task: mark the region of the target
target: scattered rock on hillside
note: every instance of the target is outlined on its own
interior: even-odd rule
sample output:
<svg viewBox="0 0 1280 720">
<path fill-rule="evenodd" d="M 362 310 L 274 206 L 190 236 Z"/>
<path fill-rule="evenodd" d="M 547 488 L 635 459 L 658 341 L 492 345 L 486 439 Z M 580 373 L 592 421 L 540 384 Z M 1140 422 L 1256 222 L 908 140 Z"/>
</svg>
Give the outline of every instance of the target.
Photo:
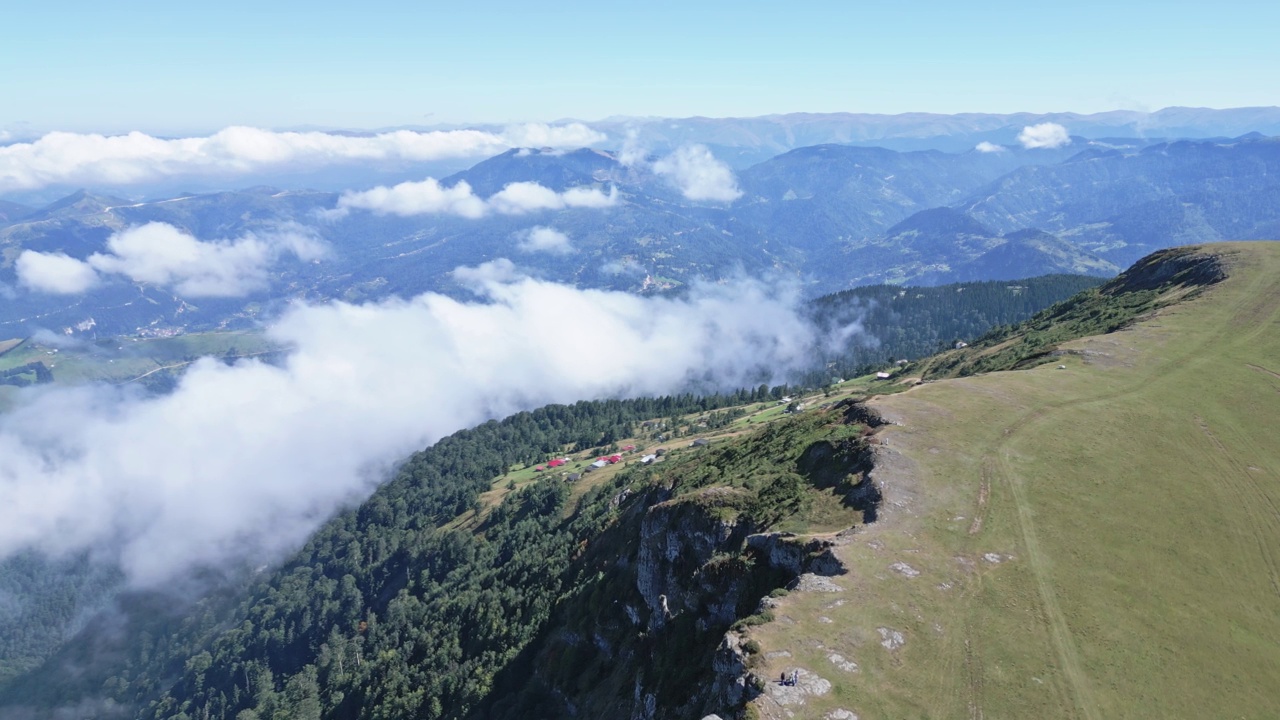
<svg viewBox="0 0 1280 720">
<path fill-rule="evenodd" d="M 831 593 L 840 592 L 844 592 L 845 588 L 838 585 L 829 578 L 811 573 L 806 573 L 799 576 L 795 582 L 793 590 L 805 592 L 826 592 Z"/>
<path fill-rule="evenodd" d="M 832 653 L 828 655 L 828 659 L 838 668 L 847 672 L 858 672 L 858 665 L 854 662 L 849 660 L 837 653 Z"/>
<path fill-rule="evenodd" d="M 807 697 L 825 695 L 831 691 L 832 685 L 829 681 L 805 669 L 797 669 L 797 684 L 792 686 L 779 684 L 776 680 L 770 682 L 765 693 L 780 705 L 786 706 L 801 705 L 805 704 Z"/>
<path fill-rule="evenodd" d="M 891 569 L 909 578 L 914 578 L 919 576 L 920 572 L 904 562 L 894 562 L 889 567 Z"/>
<path fill-rule="evenodd" d="M 905 639 L 902 632 L 883 627 L 878 627 L 877 631 L 882 638 L 881 645 L 892 652 L 905 644 Z"/>
</svg>

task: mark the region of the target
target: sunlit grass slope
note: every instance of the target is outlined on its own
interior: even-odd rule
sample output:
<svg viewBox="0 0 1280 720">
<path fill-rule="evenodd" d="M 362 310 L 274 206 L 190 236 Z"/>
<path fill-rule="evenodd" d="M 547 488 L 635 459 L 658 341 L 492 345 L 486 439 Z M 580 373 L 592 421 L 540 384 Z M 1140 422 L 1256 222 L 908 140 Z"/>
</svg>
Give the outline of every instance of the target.
<svg viewBox="0 0 1280 720">
<path fill-rule="evenodd" d="M 758 628 L 753 636 L 772 657 L 758 672 L 765 678 L 800 667 L 831 681 L 832 689 L 785 708 L 768 693 L 755 704 L 761 716 L 823 717 L 839 707 L 865 718 L 963 718 L 1280 717 L 1280 243 L 1206 245 L 1202 251 L 1219 255 L 1229 278 L 1122 331 L 1070 341 L 1050 365 L 927 384 L 871 403 L 896 425 L 881 430 L 882 451 L 876 473 L 886 496 L 880 521 L 840 551 L 850 573 L 835 579 L 847 590 L 843 594 L 793 593 L 781 601 L 780 621 Z"/>
</svg>

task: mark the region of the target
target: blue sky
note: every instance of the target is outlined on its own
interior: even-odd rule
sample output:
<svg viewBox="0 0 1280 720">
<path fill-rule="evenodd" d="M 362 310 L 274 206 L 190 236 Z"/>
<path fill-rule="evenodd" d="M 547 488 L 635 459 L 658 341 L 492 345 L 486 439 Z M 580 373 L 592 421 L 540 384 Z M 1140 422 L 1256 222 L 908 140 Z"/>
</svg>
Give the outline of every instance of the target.
<svg viewBox="0 0 1280 720">
<path fill-rule="evenodd" d="M 305 125 L 364 128 L 457 122 L 546 121 L 570 117 L 591 120 L 613 115 L 716 116 L 797 112 L 967 112 L 1152 110 L 1171 105 L 1226 107 L 1280 104 L 1279 3 L 1087 2 L 1059 3 L 812 2 L 590 3 L 475 2 L 467 4 L 314 1 L 306 3 L 0 2 L 0 129 L 201 132 L 236 124 L 278 128 Z"/>
</svg>

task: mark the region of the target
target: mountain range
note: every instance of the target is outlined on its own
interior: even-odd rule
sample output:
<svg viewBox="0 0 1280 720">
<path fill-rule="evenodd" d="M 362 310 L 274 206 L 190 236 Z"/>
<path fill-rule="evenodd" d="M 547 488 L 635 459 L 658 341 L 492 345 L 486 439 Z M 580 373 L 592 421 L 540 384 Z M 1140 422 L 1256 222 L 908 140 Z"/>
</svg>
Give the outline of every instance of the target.
<svg viewBox="0 0 1280 720">
<path fill-rule="evenodd" d="M 438 212 L 406 216 L 355 209 L 335 218 L 338 192 L 259 188 L 137 202 L 82 191 L 32 212 L 6 204 L 0 226 L 0 281 L 8 288 L 0 334 L 23 335 L 37 328 L 72 329 L 92 319 L 97 332 L 173 331 L 244 326 L 290 298 L 364 300 L 429 291 L 465 293 L 449 274 L 456 268 L 509 257 L 525 272 L 587 286 L 648 292 L 673 291 L 702 277 L 713 281 L 741 272 L 797 283 L 811 296 L 859 285 L 882 283 L 940 284 L 962 280 L 1003 279 L 1064 272 L 1108 276 L 1153 250 L 1182 243 L 1271 236 L 1280 233 L 1280 141 L 1254 134 L 1227 141 L 1207 140 L 1164 142 L 1075 139 L 1059 148 L 1030 150 L 1015 146 L 950 153 L 825 144 L 791 150 L 730 175 L 739 196 L 730 203 L 687 198 L 669 174 L 655 172 L 655 156 L 640 160 L 601 150 L 511 150 L 439 181 L 444 188 L 467 182 L 477 199 L 491 197 L 514 183 L 535 183 L 556 192 L 585 187 L 618 194 L 610 207 L 549 209 L 473 218 Z M 13 265 L 22 251 L 60 252 L 82 260 L 102 249 L 113 233 L 149 222 L 164 222 L 207 242 L 290 228 L 313 235 L 328 245 L 328 257 L 306 261 L 284 256 L 271 269 L 268 286 L 243 297 L 184 297 L 172 288 L 113 276 L 82 295 L 48 295 L 23 288 Z M 534 226 L 561 232 L 568 243 L 557 252 L 535 252 L 521 243 Z"/>
<path fill-rule="evenodd" d="M 1148 139 L 1177 138 L 1230 138 L 1256 131 L 1266 135 L 1280 135 L 1280 107 L 1254 107 L 1223 109 L 1186 107 L 1169 107 L 1154 111 L 1120 110 L 1095 113 L 1054 112 L 984 113 L 912 113 L 890 114 L 858 113 L 790 113 L 738 118 L 691 117 L 675 118 L 621 116 L 585 122 L 590 128 L 606 134 L 614 146 L 627 141 L 660 153 L 691 143 L 706 144 L 722 159 L 740 170 L 790 150 L 822 143 L 882 147 L 901 151 L 928 150 L 963 152 L 982 142 L 1013 146 L 1024 127 L 1045 123 L 1060 124 L 1074 135 L 1096 138 Z M 423 130 L 443 128 L 419 127 Z"/>
</svg>

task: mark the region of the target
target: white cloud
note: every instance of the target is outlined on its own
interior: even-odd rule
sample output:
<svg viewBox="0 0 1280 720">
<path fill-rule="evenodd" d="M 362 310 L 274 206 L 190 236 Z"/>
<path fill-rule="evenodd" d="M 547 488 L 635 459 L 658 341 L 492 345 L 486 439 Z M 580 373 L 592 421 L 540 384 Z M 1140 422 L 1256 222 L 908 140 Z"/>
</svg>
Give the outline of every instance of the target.
<svg viewBox="0 0 1280 720">
<path fill-rule="evenodd" d="M 639 276 L 646 275 L 646 268 L 633 258 L 624 258 L 620 260 L 613 260 L 606 263 L 600 267 L 601 271 L 609 275 L 620 276 Z"/>
<path fill-rule="evenodd" d="M 519 214 L 542 210 L 556 210 L 568 208 L 604 208 L 616 204 L 617 198 L 616 188 L 612 187 L 607 195 L 598 189 L 589 187 L 574 187 L 558 193 L 535 182 L 516 182 L 507 185 L 500 191 L 488 199 L 489 206 L 497 212 L 504 214 Z"/>
<path fill-rule="evenodd" d="M 26 251 L 17 259 L 16 268 L 21 283 L 38 291 L 65 294 L 83 293 L 99 281 L 99 273 L 124 275 L 132 280 L 167 287 L 186 297 L 226 297 L 241 296 L 266 287 L 269 281 L 269 268 L 286 252 L 304 260 L 319 259 L 327 250 L 320 241 L 295 226 L 267 234 L 249 233 L 237 239 L 204 242 L 167 223 L 153 222 L 116 232 L 106 241 L 107 253 L 95 253 L 84 262 L 59 253 Z"/>
<path fill-rule="evenodd" d="M 629 167 L 643 165 L 647 157 L 647 151 L 643 146 L 639 139 L 638 131 L 633 128 L 627 131 L 625 141 L 618 154 L 617 158 L 619 163 L 624 166 Z"/>
<path fill-rule="evenodd" d="M 478 218 L 493 212 L 511 215 L 547 210 L 574 208 L 602 208 L 615 205 L 618 199 L 617 189 L 612 187 L 608 194 L 591 187 L 574 187 L 560 193 L 534 182 L 518 182 L 509 184 L 486 200 L 475 195 L 467 182 L 461 181 L 450 187 L 445 187 L 432 177 L 422 181 L 404 182 L 391 187 L 380 186 L 364 191 L 348 191 L 341 196 L 335 209 L 326 213 L 329 217 L 341 216 L 351 209 L 363 209 L 382 214 L 409 216 L 425 214 L 450 214 L 468 218 Z"/>
<path fill-rule="evenodd" d="M 336 210 L 341 214 L 350 209 L 363 209 L 385 214 L 408 216 L 423 214 L 451 214 L 469 218 L 477 218 L 486 214 L 487 209 L 483 200 L 474 195 L 469 184 L 463 181 L 446 188 L 433 178 L 418 182 L 403 182 L 392 187 L 380 186 L 364 191 L 348 191 L 339 198 Z"/>
<path fill-rule="evenodd" d="M 536 123 L 508 127 L 501 136 L 503 143 L 511 147 L 534 148 L 572 148 L 585 147 L 604 141 L 607 136 L 580 123 L 574 123 L 558 126 Z"/>
<path fill-rule="evenodd" d="M 173 288 L 178 294 L 189 297 L 228 297 L 241 296 L 268 286 L 268 268 L 285 252 L 304 260 L 316 259 L 324 254 L 324 246 L 317 240 L 296 230 L 264 235 L 249 233 L 237 239 L 203 242 L 169 224 L 154 222 L 117 232 L 106 241 L 109 254 L 93 254 L 87 262 L 101 273 L 124 275 L 137 282 L 144 282 Z"/>
<path fill-rule="evenodd" d="M 994 153 L 1003 152 L 1006 150 L 1003 146 L 986 141 L 981 141 L 974 147 L 978 152 L 985 153 Z"/>
<path fill-rule="evenodd" d="M 268 330 L 272 339 L 294 350 L 277 366 L 249 360 L 229 366 L 211 359 L 195 363 L 169 395 L 147 398 L 117 387 L 40 388 L 24 392 L 16 409 L 0 418 L 0 558 L 31 546 L 53 553 L 90 547 L 118 558 L 135 584 L 157 583 L 191 565 L 280 554 L 296 548 L 331 512 L 366 495 L 398 458 L 462 427 L 548 403 L 672 392 L 700 380 L 725 389 L 778 380 L 810 358 L 817 333 L 801 318 L 794 295 L 778 295 L 771 284 L 745 281 L 695 288 L 687 299 L 643 298 L 624 293 L 580 289 L 518 276 L 508 262 L 462 272 L 481 299 L 464 303 L 436 293 L 366 305 L 296 306 Z M 546 342 L 563 334 L 569 317 L 576 333 L 595 332 L 609 341 Z"/>
<path fill-rule="evenodd" d="M 520 240 L 517 247 L 524 252 L 545 252 L 555 254 L 569 254 L 575 251 L 568 236 L 564 233 L 549 227 L 541 226 L 536 226 L 519 234 Z"/>
<path fill-rule="evenodd" d="M 1065 126 L 1050 122 L 1024 127 L 1017 139 L 1027 149 L 1054 149 L 1068 144 L 1072 141 Z"/>
<path fill-rule="evenodd" d="M 46 253 L 29 250 L 24 250 L 15 261 L 15 269 L 20 284 L 36 291 L 54 294 L 77 294 L 85 292 L 98 282 L 98 276 L 89 264 L 60 252 L 56 253 Z"/>
<path fill-rule="evenodd" d="M 262 170 L 295 169 L 370 161 L 415 162 L 446 158 L 487 156 L 529 144 L 552 147 L 579 147 L 601 142 L 605 136 L 579 123 L 557 126 L 534 124 L 513 126 L 500 133 L 476 130 L 456 130 L 423 132 L 397 131 L 368 136 L 354 136 L 315 132 L 278 132 L 248 127 L 230 127 L 208 137 L 164 139 L 136 132 L 118 136 L 56 132 L 49 133 L 37 140 L 0 147 L 0 192 L 35 189 L 51 185 L 129 185 L 171 177 L 193 175 L 241 175 Z"/>
<path fill-rule="evenodd" d="M 653 172 L 665 176 L 678 187 L 687 199 L 700 201 L 732 202 L 743 195 L 729 166 L 715 158 L 707 147 L 700 145 L 686 145 L 654 163 Z"/>
<path fill-rule="evenodd" d="M 514 282 L 525 277 L 522 273 L 518 271 L 514 263 L 505 257 L 474 266 L 461 266 L 448 273 L 456 282 L 476 294 L 485 295 L 489 286 L 496 284 Z"/>
</svg>

